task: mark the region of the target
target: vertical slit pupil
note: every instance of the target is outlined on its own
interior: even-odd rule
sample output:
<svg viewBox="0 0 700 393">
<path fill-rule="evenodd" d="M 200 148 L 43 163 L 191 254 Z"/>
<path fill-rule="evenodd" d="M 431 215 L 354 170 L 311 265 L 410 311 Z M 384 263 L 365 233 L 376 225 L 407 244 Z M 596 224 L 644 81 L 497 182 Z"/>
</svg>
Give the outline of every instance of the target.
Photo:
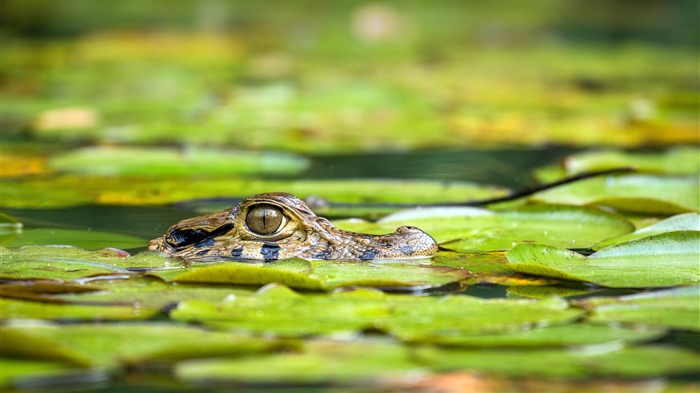
<svg viewBox="0 0 700 393">
<path fill-rule="evenodd" d="M 263 204 L 254 207 L 247 212 L 246 219 L 246 224 L 250 230 L 259 234 L 268 235 L 277 231 L 281 226 L 283 222 L 283 214 L 280 208 L 276 206 Z"/>
</svg>

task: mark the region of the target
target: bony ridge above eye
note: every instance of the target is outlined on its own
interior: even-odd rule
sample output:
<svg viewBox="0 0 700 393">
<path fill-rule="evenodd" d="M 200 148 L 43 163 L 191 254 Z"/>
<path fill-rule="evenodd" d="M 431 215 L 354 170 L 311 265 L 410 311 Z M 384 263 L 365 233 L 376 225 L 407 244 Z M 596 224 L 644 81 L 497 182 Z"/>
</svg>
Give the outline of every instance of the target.
<svg viewBox="0 0 700 393">
<path fill-rule="evenodd" d="M 257 234 L 264 235 L 271 235 L 282 229 L 287 222 L 287 218 L 280 207 L 269 204 L 260 204 L 250 208 L 247 213 L 245 219 L 245 223 L 249 230 Z"/>
</svg>

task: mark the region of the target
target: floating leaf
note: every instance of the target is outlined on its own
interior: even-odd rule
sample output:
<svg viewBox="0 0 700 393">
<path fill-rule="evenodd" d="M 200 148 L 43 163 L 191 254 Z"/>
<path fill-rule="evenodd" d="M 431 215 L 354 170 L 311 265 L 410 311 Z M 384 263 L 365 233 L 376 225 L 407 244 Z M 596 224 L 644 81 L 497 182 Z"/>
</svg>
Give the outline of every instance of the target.
<svg viewBox="0 0 700 393">
<path fill-rule="evenodd" d="M 2 369 L 2 373 L 0 373 L 0 388 L 6 389 L 9 386 L 36 386 L 35 381 L 40 378 L 65 377 L 70 377 L 73 381 L 78 380 L 77 376 L 86 376 L 91 381 L 104 380 L 108 380 L 109 376 L 105 370 L 100 369 L 86 370 L 71 364 L 64 363 L 66 362 L 2 357 L 0 360 L 0 369 Z"/>
<path fill-rule="evenodd" d="M 507 250 L 519 243 L 528 243 L 539 242 L 569 248 L 588 248 L 602 240 L 628 233 L 634 229 L 633 224 L 623 217 L 592 208 L 554 205 L 535 205 L 497 213 L 482 209 L 447 208 L 429 209 L 419 209 L 401 212 L 387 216 L 376 224 L 353 221 L 336 221 L 335 224 L 341 228 L 358 232 L 385 233 L 392 231 L 399 225 L 410 225 L 419 227 L 435 238 L 442 247 L 462 252 L 475 252 Z"/>
<path fill-rule="evenodd" d="M 554 181 L 564 177 L 586 172 L 605 170 L 617 168 L 632 167 L 641 172 L 683 175 L 690 175 L 697 174 L 700 167 L 700 149 L 693 147 L 680 147 L 660 153 L 633 153 L 613 150 L 584 152 L 567 156 L 563 161 L 563 166 L 549 166 L 535 171 L 539 179 L 546 182 Z"/>
<path fill-rule="evenodd" d="M 217 302 L 199 301 L 182 301 L 170 314 L 174 320 L 202 322 L 217 328 L 243 332 L 252 332 L 291 337 L 325 334 L 356 334 L 363 330 L 375 327 L 376 323 L 387 316 L 389 306 L 384 295 L 380 292 L 366 289 L 345 293 L 332 294 L 328 296 L 314 295 L 302 296 L 282 286 L 273 285 L 264 288 L 253 297 L 236 297 Z"/>
<path fill-rule="evenodd" d="M 179 267 L 183 266 L 183 260 L 176 258 L 169 258 L 156 253 L 144 253 L 132 256 L 122 250 L 108 249 L 89 251 L 73 247 L 31 246 L 15 249 L 0 247 L 0 277 L 5 279 L 22 280 L 35 279 L 70 280 L 99 275 L 122 275 L 131 273 L 134 268 L 159 268 Z"/>
<path fill-rule="evenodd" d="M 6 283 L 0 284 L 0 296 L 9 298 L 50 302 L 61 302 L 63 301 L 52 296 L 60 294 L 91 292 L 100 290 L 98 288 L 80 284 L 55 280 L 33 280 L 31 281 L 13 281 Z"/>
<path fill-rule="evenodd" d="M 22 232 L 23 225 L 13 218 L 3 213 L 0 213 L 0 245 L 14 238 Z"/>
<path fill-rule="evenodd" d="M 575 323 L 560 326 L 538 327 L 512 333 L 491 334 L 487 333 L 471 334 L 442 335 L 421 337 L 421 341 L 447 346 L 478 347 L 488 348 L 501 347 L 511 348 L 518 347 L 542 349 L 548 347 L 559 347 L 593 345 L 612 343 L 644 341 L 649 341 L 665 335 L 666 331 L 662 329 L 634 329 L 588 324 Z"/>
<path fill-rule="evenodd" d="M 434 369 L 443 371 L 454 370 L 465 370 L 494 375 L 516 377 L 529 377 L 572 378 L 611 377 L 646 378 L 677 374 L 696 373 L 700 359 L 700 355 L 691 351 L 671 347 L 653 346 L 619 349 L 617 345 L 611 344 L 604 348 L 598 348 L 588 352 L 585 347 L 580 350 L 489 350 L 467 350 L 428 348 L 420 348 L 415 354 L 418 360 Z"/>
<path fill-rule="evenodd" d="M 287 385 L 302 384 L 306 387 L 310 384 L 343 383 L 362 384 L 365 388 L 369 382 L 387 379 L 423 373 L 423 368 L 411 361 L 404 347 L 385 342 L 352 342 L 312 341 L 306 343 L 301 352 L 275 354 L 263 356 L 234 359 L 225 359 L 197 360 L 182 362 L 177 365 L 175 370 L 177 378 L 185 381 L 207 383 L 214 381 L 225 381 L 252 384 L 280 384 Z"/>
<path fill-rule="evenodd" d="M 48 207 L 71 206 L 83 204 L 112 204 L 127 205 L 164 204 L 202 198 L 241 197 L 260 193 L 285 191 L 302 198 L 313 196 L 336 202 L 391 203 L 418 203 L 451 202 L 486 198 L 504 195 L 507 191 L 501 188 L 484 186 L 466 182 L 420 181 L 376 179 L 370 180 L 268 180 L 228 177 L 224 178 L 188 179 L 187 187 L 183 187 L 183 179 L 158 179 L 74 176 L 58 176 L 32 180 L 3 180 L 0 189 L 0 198 L 4 207 Z"/>
<path fill-rule="evenodd" d="M 157 360 L 161 362 L 177 359 L 254 353 L 268 351 L 279 344 L 271 340 L 249 337 L 241 337 L 228 333 L 207 331 L 194 327 L 179 326 L 165 323 L 140 323 L 104 325 L 86 324 L 60 325 L 16 323 L 0 328 L 0 347 L 3 353 L 10 355 L 30 356 L 36 358 L 66 360 L 78 365 L 89 366 L 107 366 L 112 367 Z"/>
<path fill-rule="evenodd" d="M 146 319 L 151 317 L 160 310 L 146 308 L 139 305 L 132 305 L 128 306 L 120 305 L 108 306 L 60 304 L 47 303 L 0 298 L 0 314 L 3 320 L 8 319 L 40 319 L 63 320 L 116 320 Z"/>
<path fill-rule="evenodd" d="M 700 196 L 698 192 L 698 177 L 668 177 L 636 174 L 634 175 L 597 177 L 576 182 L 538 193 L 531 197 L 533 201 L 578 205 L 601 205 L 608 206 L 625 211 L 650 214 L 674 214 L 697 211 L 700 206 Z"/>
<path fill-rule="evenodd" d="M 594 246 L 593 249 L 598 250 L 611 246 L 646 237 L 668 232 L 689 230 L 696 231 L 700 231 L 700 214 L 694 213 L 685 213 L 668 218 L 650 226 L 642 228 L 634 232 L 604 241 Z"/>
<path fill-rule="evenodd" d="M 202 322 L 215 327 L 242 331 L 291 336 L 299 336 L 323 334 L 355 334 L 366 329 L 381 329 L 404 340 L 415 341 L 431 340 L 444 336 L 451 337 L 480 332 L 505 332 L 526 329 L 534 325 L 540 326 L 567 323 L 581 315 L 581 310 L 569 308 L 567 303 L 560 299 L 550 299 L 542 301 L 526 300 L 480 299 L 463 296 L 431 297 L 409 297 L 383 294 L 377 291 L 367 289 L 333 294 L 329 296 L 315 295 L 301 296 L 284 287 L 267 287 L 255 296 L 227 299 L 219 302 L 195 301 L 184 301 L 171 313 L 172 319 Z"/>
<path fill-rule="evenodd" d="M 217 301 L 232 297 L 247 296 L 253 293 L 252 289 L 239 287 L 203 285 L 180 283 L 175 285 L 166 283 L 159 279 L 151 277 L 139 277 L 126 280 L 102 280 L 91 282 L 90 288 L 98 291 L 55 296 L 54 298 L 61 301 L 83 304 L 131 305 L 149 308 L 162 309 L 186 300 L 198 300 Z"/>
<path fill-rule="evenodd" d="M 11 240 L 2 242 L 2 245 L 8 247 L 17 247 L 29 245 L 69 245 L 89 249 L 97 249 L 109 247 L 120 248 L 131 248 L 142 247 L 146 244 L 148 240 L 132 236 L 107 232 L 84 230 L 58 229 L 49 228 L 34 229 L 27 230 Z"/>
<path fill-rule="evenodd" d="M 149 273 L 171 282 L 189 282 L 250 285 L 264 285 L 270 283 L 279 283 L 295 288 L 325 290 L 346 286 L 365 286 L 389 288 L 393 287 L 427 289 L 458 282 L 466 278 L 467 273 L 463 270 L 420 264 L 413 262 L 353 262 L 309 261 L 301 259 L 291 259 L 268 263 L 227 262 L 203 265 L 195 265 L 184 271 L 153 272 Z"/>
<path fill-rule="evenodd" d="M 578 318 L 582 314 L 581 310 L 569 307 L 567 302 L 558 298 L 551 298 L 543 300 L 519 299 L 485 299 L 463 296 L 449 296 L 433 304 L 425 304 L 426 309 L 405 301 L 392 307 L 392 318 L 386 322 L 385 328 L 394 335 L 404 340 L 415 341 L 431 340 L 442 337 L 452 337 L 475 333 L 492 333 L 525 330 L 533 326 L 547 326 L 568 323 Z"/>
<path fill-rule="evenodd" d="M 700 282 L 700 251 L 697 246 L 700 236 L 699 231 L 677 231 L 643 238 L 603 249 L 587 257 L 572 251 L 538 244 L 524 244 L 514 247 L 508 254 L 509 265 L 512 269 L 524 273 L 571 280 L 592 282 L 603 286 L 620 288 L 653 287 L 694 284 Z"/>
<path fill-rule="evenodd" d="M 577 303 L 592 310 L 588 320 L 595 322 L 622 322 L 691 330 L 700 332 L 700 287 L 694 285 L 693 287 L 681 288 L 637 294 L 614 298 L 605 297 L 586 299 Z"/>
<path fill-rule="evenodd" d="M 168 148 L 116 147 L 92 147 L 76 150 L 53 157 L 49 162 L 50 167 L 61 172 L 108 176 L 142 176 L 165 177 L 190 176 L 266 175 L 297 175 L 309 167 L 309 160 L 302 156 L 290 153 L 233 151 L 217 149 L 191 148 L 180 150 Z"/>
</svg>

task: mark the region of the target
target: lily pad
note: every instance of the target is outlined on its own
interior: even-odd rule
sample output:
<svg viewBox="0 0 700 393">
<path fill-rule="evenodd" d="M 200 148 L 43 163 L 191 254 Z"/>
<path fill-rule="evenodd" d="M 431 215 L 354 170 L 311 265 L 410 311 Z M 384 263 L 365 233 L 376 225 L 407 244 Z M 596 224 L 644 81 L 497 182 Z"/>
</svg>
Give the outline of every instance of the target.
<svg viewBox="0 0 700 393">
<path fill-rule="evenodd" d="M 4 279 L 21 280 L 37 279 L 70 280 L 100 275 L 123 275 L 132 273 L 134 269 L 162 268 L 183 267 L 183 260 L 176 258 L 168 258 L 162 255 L 154 253 L 144 253 L 132 256 L 122 250 L 108 249 L 89 251 L 73 247 L 28 246 L 17 249 L 11 249 L 0 247 L 0 277 Z"/>
<path fill-rule="evenodd" d="M 442 336 L 450 337 L 477 333 L 518 331 L 534 326 L 543 326 L 567 323 L 582 315 L 581 309 L 569 308 L 567 303 L 559 298 L 540 301 L 528 300 L 506 300 L 500 299 L 486 300 L 464 296 L 430 297 L 410 297 L 384 294 L 378 291 L 365 289 L 328 295 L 310 295 L 302 296 L 284 287 L 267 287 L 255 296 L 227 299 L 219 302 L 193 301 L 181 302 L 171 314 L 172 319 L 201 322 L 217 328 L 286 336 L 302 336 L 324 334 L 356 334 L 367 329 L 379 329 L 405 340 L 414 341 L 429 341 Z"/>
<path fill-rule="evenodd" d="M 700 167 L 700 149 L 693 147 L 681 147 L 658 153 L 633 153 L 614 150 L 585 152 L 567 156 L 563 161 L 563 165 L 549 166 L 536 171 L 537 177 L 542 181 L 549 182 L 584 172 L 597 171 L 617 168 L 632 167 L 641 172 L 683 175 L 690 175 L 697 174 Z"/>
<path fill-rule="evenodd" d="M 452 337 L 477 333 L 484 334 L 510 332 L 526 330 L 534 326 L 551 326 L 569 323 L 581 316 L 582 310 L 569 307 L 567 302 L 559 298 L 551 298 L 542 300 L 520 299 L 483 299 L 466 296 L 448 296 L 433 304 L 426 304 L 424 308 L 410 302 L 402 302 L 392 307 L 392 316 L 385 324 L 385 329 L 402 340 L 413 341 L 429 341 L 446 337 Z"/>
<path fill-rule="evenodd" d="M 23 225 L 15 219 L 3 213 L 0 213 L 0 244 L 14 238 L 22 232 Z"/>
<path fill-rule="evenodd" d="M 143 307 L 139 305 L 114 305 L 110 306 L 62 304 L 58 304 L 0 298 L 0 314 L 3 320 L 10 319 L 39 319 L 62 320 L 74 321 L 75 320 L 120 320 L 147 319 L 156 314 L 160 310 Z"/>
<path fill-rule="evenodd" d="M 180 283 L 174 285 L 153 277 L 133 277 L 127 280 L 103 280 L 91 282 L 92 292 L 74 293 L 53 296 L 53 298 L 64 302 L 99 305 L 131 305 L 149 308 L 163 309 L 185 300 L 197 300 L 218 301 L 232 297 L 248 296 L 255 292 L 248 288 L 214 285 L 203 285 Z"/>
<path fill-rule="evenodd" d="M 107 247 L 124 248 L 131 248 L 142 247 L 147 244 L 147 240 L 133 236 L 107 232 L 83 230 L 60 229 L 50 228 L 42 228 L 38 229 L 25 230 L 19 235 L 8 241 L 4 241 L 0 242 L 3 246 L 10 247 L 19 247 L 29 245 L 69 245 L 89 249 L 98 249 Z"/>
<path fill-rule="evenodd" d="M 56 377 L 65 377 L 70 376 L 72 380 L 77 380 L 76 376 L 86 375 L 91 381 L 102 380 L 108 380 L 109 376 L 106 370 L 98 369 L 87 370 L 75 365 L 65 363 L 67 362 L 3 357 L 0 360 L 0 369 L 2 369 L 2 373 L 0 373 L 0 388 L 6 389 L 10 386 L 17 387 L 24 385 L 25 383 L 29 386 L 35 385 L 36 379 L 40 379 Z"/>
<path fill-rule="evenodd" d="M 91 324 L 56 325 L 45 324 L 16 323 L 0 328 L 0 346 L 4 354 L 19 356 L 30 356 L 35 358 L 63 360 L 84 366 L 102 366 L 113 367 L 152 361 L 164 362 L 180 359 L 265 352 L 280 344 L 274 341 L 250 337 L 241 337 L 228 333 L 208 331 L 194 327 L 179 326 L 166 323 L 142 323 L 99 325 Z"/>
<path fill-rule="evenodd" d="M 538 242 L 566 248 L 588 248 L 603 240 L 631 232 L 634 228 L 633 224 L 623 217 L 593 208 L 555 205 L 538 205 L 522 207 L 514 210 L 495 212 L 486 209 L 442 208 L 428 208 L 404 211 L 390 215 L 374 223 L 351 221 L 334 221 L 340 228 L 358 232 L 377 233 L 391 232 L 399 225 L 410 225 L 419 227 L 434 237 L 441 247 L 461 252 L 472 253 L 488 251 L 509 250 L 516 244 Z"/>
<path fill-rule="evenodd" d="M 177 364 L 175 371 L 177 378 L 185 381 L 207 383 L 214 381 L 269 385 L 270 383 L 289 385 L 301 384 L 305 386 L 312 384 L 360 384 L 366 388 L 368 383 L 383 380 L 391 380 L 408 375 L 420 375 L 426 371 L 410 359 L 406 348 L 391 343 L 366 341 L 360 342 L 312 341 L 305 344 L 301 352 L 274 354 L 263 356 L 234 359 L 211 359 L 186 361 Z"/>
<path fill-rule="evenodd" d="M 514 270 L 524 273 L 570 280 L 591 282 L 609 287 L 622 288 L 655 287 L 696 284 L 700 281 L 700 251 L 698 247 L 700 231 L 677 231 L 643 238 L 603 249 L 587 257 L 572 251 L 538 244 L 522 244 L 515 247 L 508 254 L 509 266 Z"/>
<path fill-rule="evenodd" d="M 636 174 L 634 175 L 596 177 L 569 184 L 535 194 L 529 199 L 540 202 L 579 205 L 600 205 L 612 207 L 624 211 L 649 214 L 675 214 L 698 211 L 700 207 L 700 195 L 698 191 L 698 176 L 682 177 L 671 177 Z"/>
<path fill-rule="evenodd" d="M 211 149 L 192 147 L 181 150 L 170 148 L 116 147 L 88 147 L 61 154 L 51 158 L 48 165 L 59 172 L 107 176 L 136 176 L 159 177 L 196 176 L 260 175 L 297 175 L 308 168 L 309 160 L 301 155 L 277 152 L 254 152 Z"/>
<path fill-rule="evenodd" d="M 636 329 L 599 325 L 575 323 L 560 326 L 542 327 L 537 327 L 513 333 L 489 334 L 483 334 L 440 335 L 429 337 L 424 337 L 419 340 L 445 346 L 492 348 L 504 347 L 509 348 L 518 347 L 538 349 L 549 347 L 562 347 L 592 345 L 611 344 L 653 340 L 665 335 L 666 329 Z"/>
<path fill-rule="evenodd" d="M 460 282 L 468 276 L 465 270 L 408 262 L 351 262 L 309 261 L 301 259 L 290 259 L 269 263 L 227 262 L 193 266 L 185 270 L 162 271 L 149 273 L 170 282 L 185 282 L 254 285 L 264 285 L 270 283 L 279 283 L 294 288 L 321 290 L 329 290 L 346 286 L 364 286 L 388 288 L 401 288 L 428 289 Z"/>
<path fill-rule="evenodd" d="M 606 323 L 613 322 L 623 322 L 689 330 L 700 332 L 700 286 L 689 287 L 638 294 L 614 298 L 605 297 L 582 300 L 576 303 L 592 310 L 587 319 L 592 322 Z"/>
<path fill-rule="evenodd" d="M 639 229 L 634 232 L 607 240 L 595 245 L 592 249 L 599 250 L 611 246 L 646 237 L 668 232 L 689 230 L 696 231 L 700 231 L 700 214 L 694 213 L 686 213 L 670 217 L 650 226 Z"/>
<path fill-rule="evenodd" d="M 587 379 L 592 377 L 647 378 L 671 375 L 696 373 L 700 362 L 700 355 L 694 352 L 673 347 L 653 346 L 636 347 L 619 349 L 618 345 L 613 344 L 590 351 L 585 348 L 577 350 L 489 350 L 466 350 L 430 348 L 421 348 L 414 353 L 417 359 L 433 369 L 442 371 L 465 370 L 493 375 L 515 377 L 539 377 L 581 379 Z"/>
<path fill-rule="evenodd" d="M 483 186 L 466 182 L 418 181 L 381 179 L 363 180 L 267 180 L 231 177 L 201 179 L 195 178 L 187 180 L 187 187 L 183 187 L 183 179 L 157 179 L 66 175 L 29 180 L 1 180 L 0 199 L 5 207 L 25 207 L 38 208 L 72 206 L 83 204 L 110 204 L 127 205 L 164 204 L 202 198 L 241 197 L 260 193 L 286 191 L 303 199 L 312 196 L 335 202 L 392 203 L 428 203 L 465 201 L 506 195 L 507 190 L 497 187 Z"/>
</svg>

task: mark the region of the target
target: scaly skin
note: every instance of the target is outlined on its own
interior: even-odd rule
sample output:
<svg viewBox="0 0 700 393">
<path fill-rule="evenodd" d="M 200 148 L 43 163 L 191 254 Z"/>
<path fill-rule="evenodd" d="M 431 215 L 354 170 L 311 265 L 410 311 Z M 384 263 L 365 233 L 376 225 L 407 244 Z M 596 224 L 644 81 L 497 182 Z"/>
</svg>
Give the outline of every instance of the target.
<svg viewBox="0 0 700 393">
<path fill-rule="evenodd" d="M 219 212 L 184 220 L 171 227 L 164 236 L 150 241 L 148 250 L 155 250 L 187 259 L 222 257 L 235 259 L 272 261 L 297 257 L 307 259 L 362 261 L 377 259 L 400 259 L 432 256 L 439 248 L 433 238 L 418 228 L 405 226 L 397 228 L 394 233 L 383 235 L 360 234 L 335 228 L 327 219 L 317 216 L 299 199 L 288 193 L 267 193 L 246 198 L 238 206 Z M 253 209 L 263 210 L 283 216 L 278 228 L 268 215 L 248 217 Z M 250 225 L 260 224 L 266 222 L 276 228 L 266 235 L 251 230 Z"/>
</svg>

